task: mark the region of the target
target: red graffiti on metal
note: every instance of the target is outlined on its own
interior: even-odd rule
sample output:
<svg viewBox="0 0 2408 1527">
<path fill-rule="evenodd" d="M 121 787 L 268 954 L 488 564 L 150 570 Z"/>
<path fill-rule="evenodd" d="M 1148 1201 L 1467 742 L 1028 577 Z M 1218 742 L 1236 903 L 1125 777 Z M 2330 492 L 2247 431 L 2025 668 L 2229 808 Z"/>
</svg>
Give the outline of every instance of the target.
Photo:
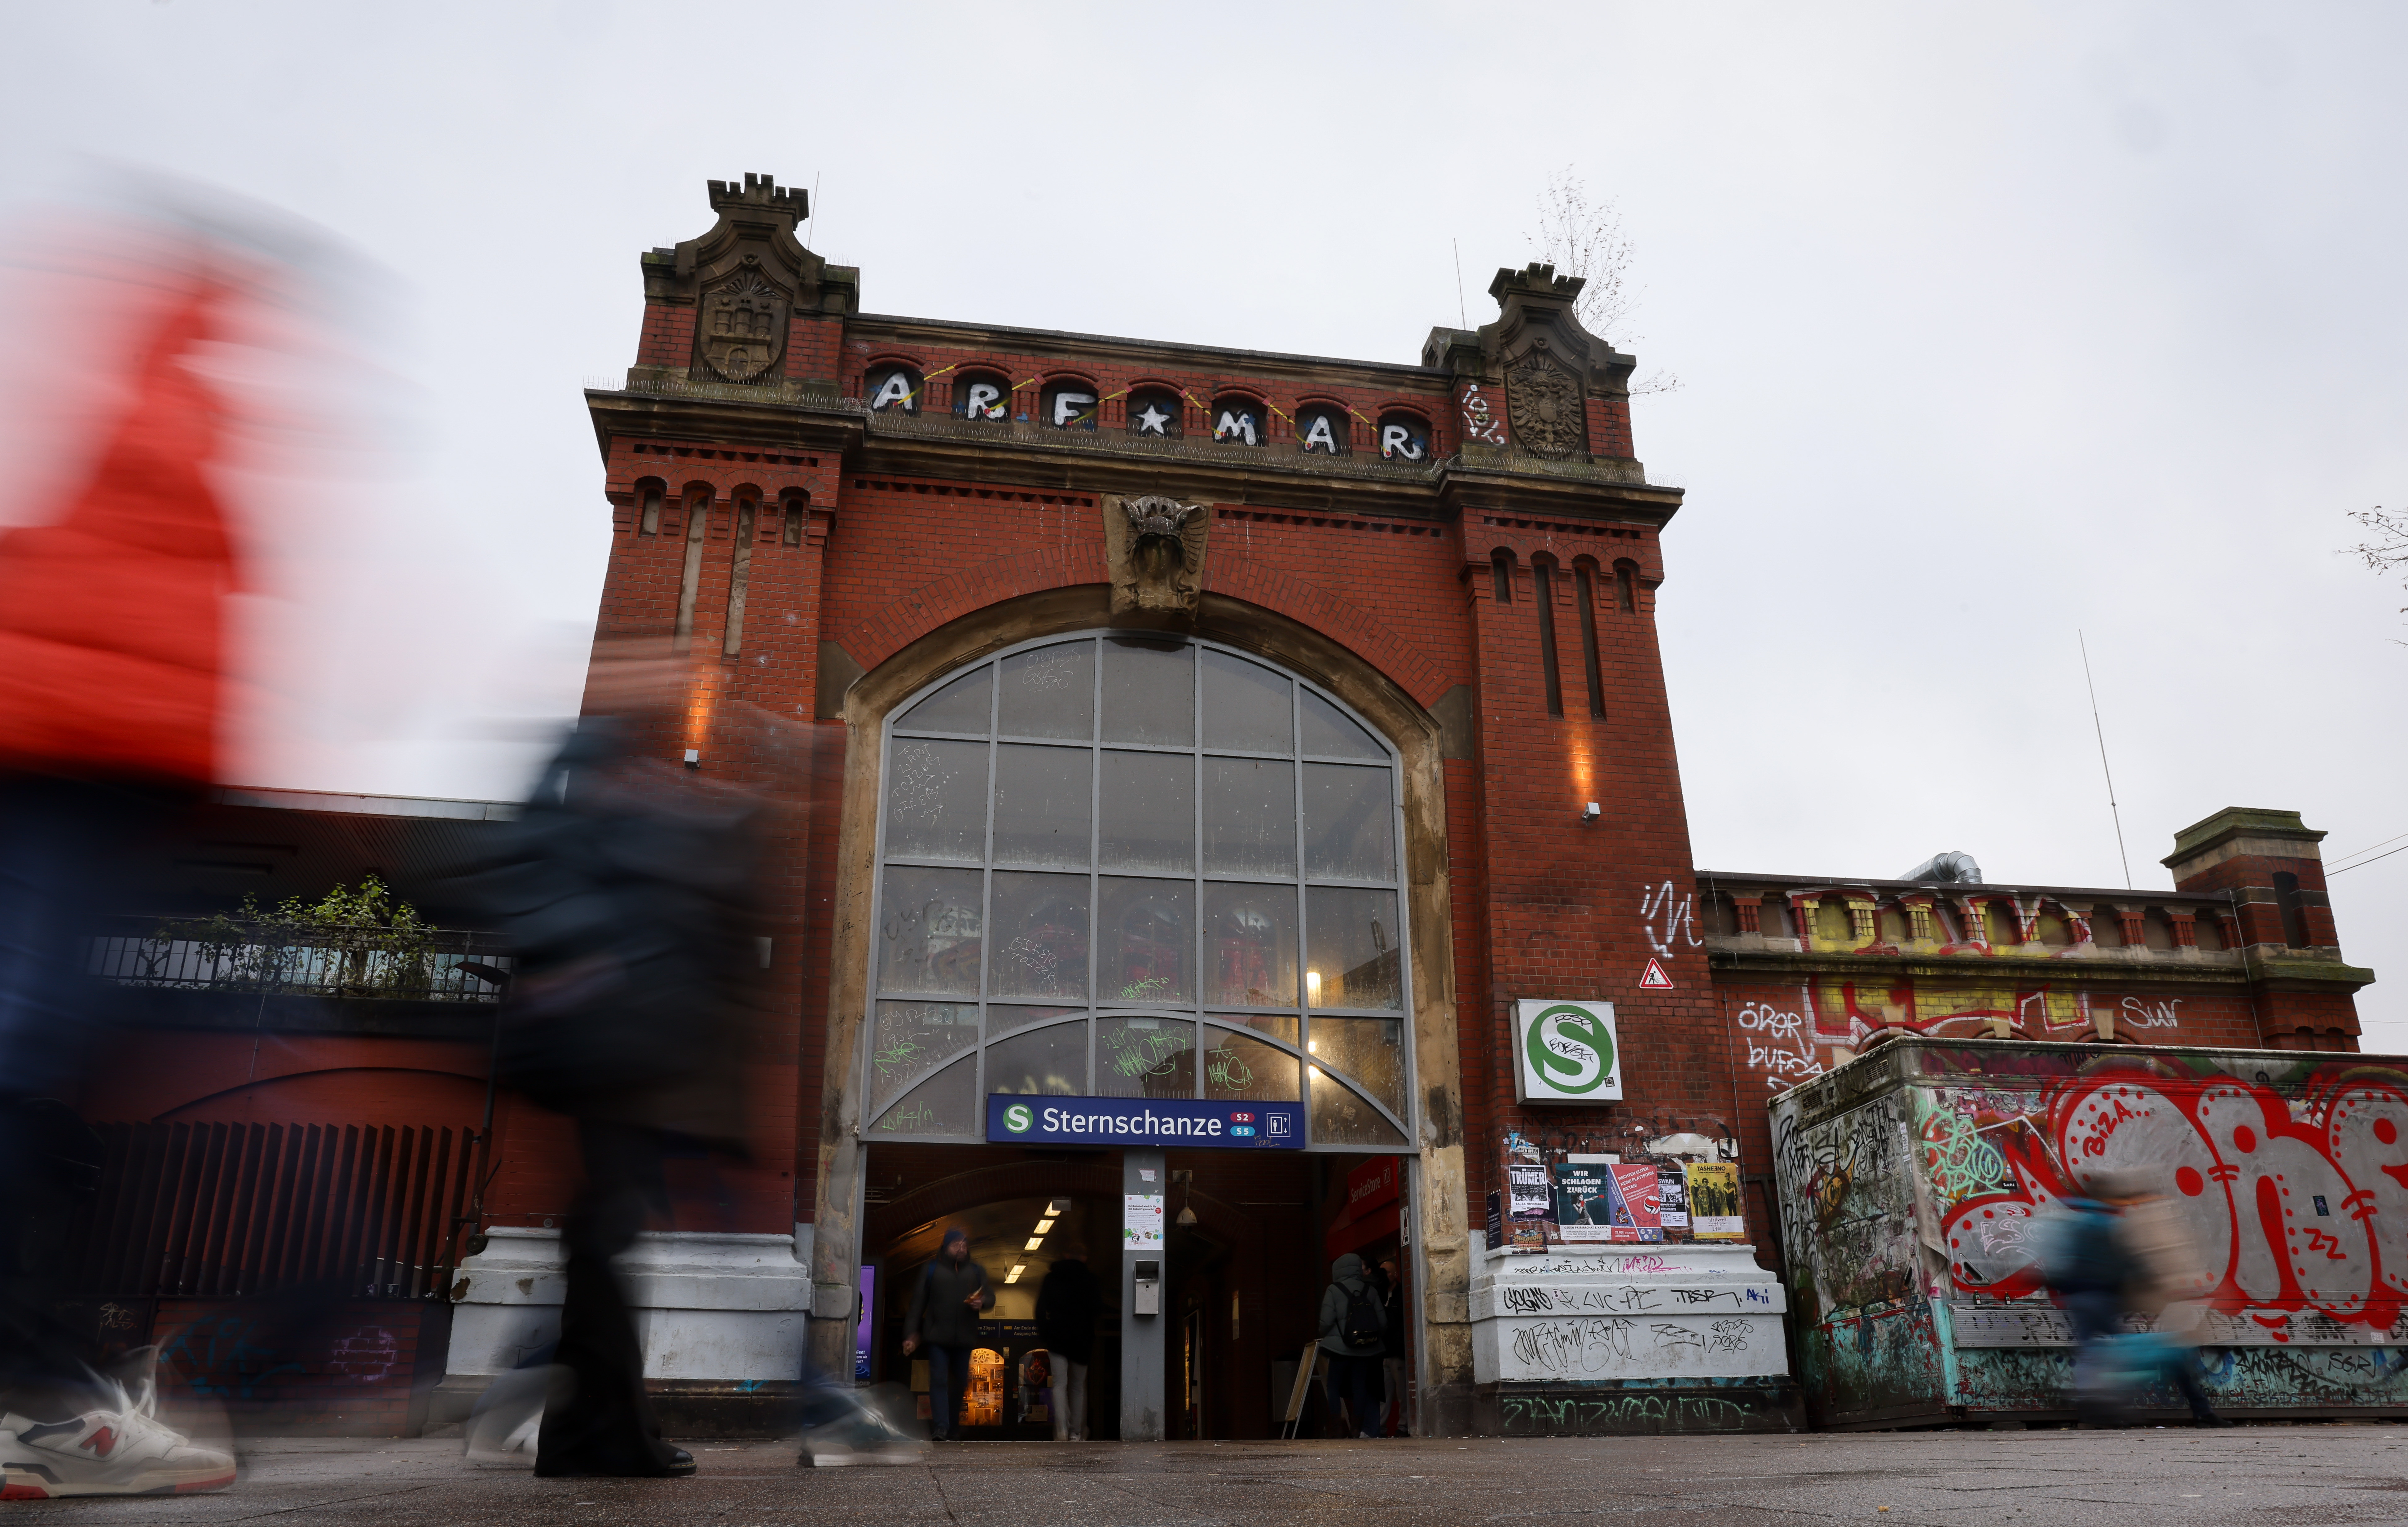
<svg viewBox="0 0 2408 1527">
<path fill-rule="evenodd" d="M 1973 1196 L 1953 1197 L 1946 1175 L 1928 1174 L 1945 1207 L 1942 1222 L 1956 1282 L 1962 1290 L 2012 1299 L 2038 1291 L 2041 1280 L 2024 1243 L 2032 1217 L 2071 1191 L 2069 1176 L 2102 1167 L 2143 1166 L 2165 1174 L 2207 1272 L 2187 1296 L 2257 1321 L 2284 1340 L 2292 1314 L 2388 1328 L 2408 1302 L 2408 1239 L 2389 1227 L 2408 1227 L 2408 1096 L 2391 1085 L 2340 1074 L 2313 1096 L 2296 1097 L 2230 1076 L 2181 1078 L 2121 1071 L 2071 1081 L 2051 1090 L 2035 1115 L 1965 1118 L 1956 1133 L 1977 1131 L 2003 1167 Z M 1932 1166 L 1941 1143 L 1928 1128 L 1920 1144 Z"/>
</svg>

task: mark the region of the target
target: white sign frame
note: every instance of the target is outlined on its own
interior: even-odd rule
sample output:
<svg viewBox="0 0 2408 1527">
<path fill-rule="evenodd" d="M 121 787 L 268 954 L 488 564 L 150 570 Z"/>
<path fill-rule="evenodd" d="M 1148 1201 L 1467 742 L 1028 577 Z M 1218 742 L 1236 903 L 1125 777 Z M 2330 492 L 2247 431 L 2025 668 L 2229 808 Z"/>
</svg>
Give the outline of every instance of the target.
<svg viewBox="0 0 2408 1527">
<path fill-rule="evenodd" d="M 1622 1053 L 1612 1001 L 1600 1000 L 1526 999 L 1513 1003 L 1512 1034 L 1516 1100 L 1523 1104 L 1588 1105 L 1623 1100 Z M 1594 1060 L 1596 1049 L 1578 1036 L 1560 1034 L 1559 1020 L 1571 1016 L 1559 1014 L 1558 1009 L 1573 1009 L 1593 1031 L 1599 1027 L 1612 1050 L 1603 1076 L 1590 1083 L 1574 1071 L 1574 1076 L 1586 1084 L 1574 1090 L 1561 1084 L 1565 1079 L 1534 1062 L 1531 1053 L 1533 1031 L 1543 1020 L 1556 1027 L 1557 1035 L 1569 1047 L 1557 1051 L 1578 1060 L 1577 1052 L 1584 1052 Z"/>
</svg>

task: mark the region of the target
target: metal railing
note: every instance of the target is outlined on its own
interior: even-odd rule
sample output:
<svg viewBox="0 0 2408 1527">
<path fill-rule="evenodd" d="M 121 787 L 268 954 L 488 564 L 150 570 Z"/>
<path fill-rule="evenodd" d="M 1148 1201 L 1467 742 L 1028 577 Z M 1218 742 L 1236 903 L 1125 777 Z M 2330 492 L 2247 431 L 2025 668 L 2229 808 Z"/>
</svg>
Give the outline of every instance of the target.
<svg viewBox="0 0 2408 1527">
<path fill-rule="evenodd" d="M 87 973 L 125 986 L 166 989 L 485 1003 L 497 1002 L 501 987 L 464 965 L 507 974 L 514 963 L 494 934 L 456 929 L 432 929 L 408 948 L 382 947 L 373 932 L 347 943 L 338 936 L 294 938 L 289 930 L 231 922 L 203 931 L 150 919 L 121 919 L 116 927 L 90 940 Z"/>
</svg>

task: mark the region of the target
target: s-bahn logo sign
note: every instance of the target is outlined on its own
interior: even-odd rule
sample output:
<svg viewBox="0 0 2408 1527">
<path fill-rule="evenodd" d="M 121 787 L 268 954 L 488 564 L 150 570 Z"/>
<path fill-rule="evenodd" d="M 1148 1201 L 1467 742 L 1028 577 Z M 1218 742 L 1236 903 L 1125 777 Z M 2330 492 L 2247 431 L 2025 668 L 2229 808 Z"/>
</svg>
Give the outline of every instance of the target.
<svg viewBox="0 0 2408 1527">
<path fill-rule="evenodd" d="M 1613 1007 L 1610 1001 L 1576 1001 L 1525 1000 L 1514 1005 L 1517 1101 L 1526 1103 L 1582 1103 L 1620 1100 L 1623 1095 Z"/>
</svg>

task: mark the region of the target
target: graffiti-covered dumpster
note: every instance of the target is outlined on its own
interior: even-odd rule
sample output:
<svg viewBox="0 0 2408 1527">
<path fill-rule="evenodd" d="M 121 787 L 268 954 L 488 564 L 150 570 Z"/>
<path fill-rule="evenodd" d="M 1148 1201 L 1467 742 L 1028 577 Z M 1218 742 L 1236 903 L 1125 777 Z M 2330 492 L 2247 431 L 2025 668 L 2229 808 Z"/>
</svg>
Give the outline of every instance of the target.
<svg viewBox="0 0 2408 1527">
<path fill-rule="evenodd" d="M 1802 1386 L 1815 1424 L 1841 1427 L 2071 1416 L 2071 1342 L 2066 1321 L 2045 1294 L 2028 1244 L 2035 1222 L 2095 1168 L 2143 1169 L 2176 1207 L 2205 1268 L 2195 1294 L 2210 1308 L 2198 1357 L 2208 1395 L 2227 1417 L 2408 1415 L 2408 1059 L 2351 1054 L 1904 1038 L 1885 1043 L 1770 1102 L 1776 1181 Z M 2143 1402 L 2173 1417 L 2185 1411 L 2170 1389 Z"/>
</svg>

